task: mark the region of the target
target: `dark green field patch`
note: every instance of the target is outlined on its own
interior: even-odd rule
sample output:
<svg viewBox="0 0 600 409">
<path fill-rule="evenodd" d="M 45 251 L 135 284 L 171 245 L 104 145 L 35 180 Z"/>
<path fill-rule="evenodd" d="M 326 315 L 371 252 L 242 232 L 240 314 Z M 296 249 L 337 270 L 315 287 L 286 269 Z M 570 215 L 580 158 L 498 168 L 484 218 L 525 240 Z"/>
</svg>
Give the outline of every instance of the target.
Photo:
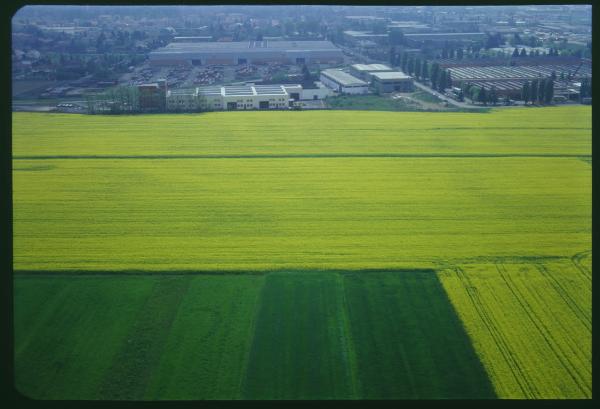
<svg viewBox="0 0 600 409">
<path fill-rule="evenodd" d="M 355 348 L 362 397 L 366 399 L 384 399 L 495 398 L 495 393 L 484 369 L 475 353 L 469 340 L 435 273 L 411 272 L 368 274 L 349 273 L 344 275 L 344 286 Z"/>
<path fill-rule="evenodd" d="M 159 279 L 151 277 L 140 279 L 136 277 L 125 277 L 117 279 L 107 279 L 103 277 L 14 277 L 14 338 L 15 386 L 23 395 L 36 399 L 98 399 L 98 389 L 118 351 L 126 340 L 129 329 L 145 300 L 151 293 L 154 283 Z"/>
<path fill-rule="evenodd" d="M 178 312 L 179 306 L 186 293 L 191 277 L 179 276 L 181 277 L 162 278 L 155 283 L 153 290 L 138 313 L 128 335 L 119 352 L 115 357 L 110 368 L 106 373 L 105 380 L 101 388 L 100 396 L 105 399 L 118 400 L 143 398 L 150 378 L 155 368 L 159 363 L 173 322 Z"/>
<path fill-rule="evenodd" d="M 311 271 L 278 272 L 265 274 L 152 276 L 95 276 L 86 274 L 69 276 L 15 276 L 15 363 L 17 388 L 27 396 L 40 399 L 141 399 L 145 400 L 214 399 L 345 399 L 488 398 L 496 395 L 434 271 L 368 271 L 357 272 Z"/>
<path fill-rule="evenodd" d="M 244 397 L 248 399 L 328 399 L 353 397 L 351 350 L 345 327 L 345 310 L 339 275 L 332 273 L 291 272 L 270 274 L 266 277 L 255 327 L 254 340 L 251 347 L 244 386 Z"/>
<path fill-rule="evenodd" d="M 144 398 L 151 399 L 163 399 L 174 400 L 189 399 L 193 400 L 206 399 L 240 399 L 240 386 L 243 378 L 248 349 L 252 339 L 253 323 L 256 307 L 265 276 L 249 275 L 194 276 L 171 328 L 159 365 L 155 369 Z"/>
</svg>

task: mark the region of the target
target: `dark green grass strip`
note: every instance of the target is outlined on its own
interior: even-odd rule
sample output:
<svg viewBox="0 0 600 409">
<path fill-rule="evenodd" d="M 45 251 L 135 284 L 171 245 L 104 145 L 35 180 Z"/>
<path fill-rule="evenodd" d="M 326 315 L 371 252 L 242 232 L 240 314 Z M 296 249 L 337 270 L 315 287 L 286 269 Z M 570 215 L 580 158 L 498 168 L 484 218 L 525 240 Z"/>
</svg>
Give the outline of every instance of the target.
<svg viewBox="0 0 600 409">
<path fill-rule="evenodd" d="M 254 339 L 250 350 L 245 379 L 243 383 L 243 396 L 247 399 L 329 399 L 353 397 L 351 365 L 347 343 L 352 341 L 345 331 L 346 326 L 340 312 L 344 308 L 342 296 L 336 275 L 324 273 L 275 273 L 266 277 L 262 293 L 261 305 L 255 325 Z"/>
<path fill-rule="evenodd" d="M 156 282 L 150 295 L 138 313 L 129 333 L 119 352 L 115 357 L 110 368 L 106 373 L 105 379 L 100 391 L 101 398 L 115 400 L 142 399 L 153 371 L 160 361 L 167 338 L 181 301 L 185 295 L 191 278 L 187 277 L 175 277 L 171 278 L 162 278 Z"/>
<path fill-rule="evenodd" d="M 200 154 L 192 155 L 46 155 L 24 156 L 23 155 L 13 156 L 13 160 L 37 160 L 70 159 L 100 160 L 105 159 L 109 160 L 136 159 L 144 160 L 189 159 L 282 159 L 305 158 L 416 158 L 582 158 L 591 157 L 591 155 L 551 153 L 448 153 L 340 153 L 317 153 L 313 154 L 247 154 L 225 155 L 204 155 Z M 22 170 L 18 168 L 14 170 Z"/>
<path fill-rule="evenodd" d="M 26 278 L 14 277 L 14 342 L 15 386 L 25 396 L 35 399 L 97 399 L 99 387 L 113 359 L 125 341 L 130 326 L 158 278 L 123 277 L 118 279 L 107 279 L 103 277 L 44 277 L 30 276 Z"/>
<path fill-rule="evenodd" d="M 155 369 L 145 395 L 146 399 L 189 400 L 212 399 L 240 399 L 240 386 L 245 370 L 246 359 L 253 333 L 253 321 L 259 296 L 264 280 L 264 276 L 253 276 L 214 275 L 210 276 L 194 276 L 170 330 L 160 363 Z"/>
<path fill-rule="evenodd" d="M 491 383 L 472 346 L 470 340 L 435 274 L 416 272 L 412 274 L 385 273 L 368 275 L 350 273 L 344 275 L 347 304 L 357 358 L 357 365 L 364 399 L 395 399 L 494 398 L 495 394 Z"/>
</svg>

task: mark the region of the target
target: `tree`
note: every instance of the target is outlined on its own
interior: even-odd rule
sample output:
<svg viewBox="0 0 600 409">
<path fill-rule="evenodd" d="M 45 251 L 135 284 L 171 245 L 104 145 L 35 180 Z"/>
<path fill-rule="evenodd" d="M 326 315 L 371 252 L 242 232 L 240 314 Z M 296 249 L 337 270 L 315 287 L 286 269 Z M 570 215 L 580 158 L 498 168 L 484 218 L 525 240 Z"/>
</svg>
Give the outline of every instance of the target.
<svg viewBox="0 0 600 409">
<path fill-rule="evenodd" d="M 452 81 L 451 74 L 449 70 L 446 70 L 446 87 L 452 87 Z"/>
<path fill-rule="evenodd" d="M 521 57 L 525 57 L 527 56 L 526 51 L 526 49 L 524 48 L 522 48 L 520 53 L 519 56 Z"/>
<path fill-rule="evenodd" d="M 557 76 L 556 77 L 556 72 L 554 71 L 552 71 L 551 76 L 550 76 L 553 81 L 556 80 Z"/>
<path fill-rule="evenodd" d="M 404 36 L 401 30 L 396 29 L 392 29 L 389 33 L 389 41 L 391 45 L 402 45 L 404 42 Z"/>
<path fill-rule="evenodd" d="M 479 92 L 478 98 L 479 102 L 484 103 L 482 104 L 487 105 L 488 99 L 487 93 L 485 89 L 485 88 L 482 87 Z"/>
<path fill-rule="evenodd" d="M 393 66 L 395 65 L 396 59 L 396 50 L 394 46 L 393 46 L 391 47 L 390 48 L 389 57 L 390 65 Z"/>
<path fill-rule="evenodd" d="M 537 98 L 539 103 L 542 104 L 543 104 L 545 100 L 546 80 L 547 79 L 540 79 L 538 83 L 538 87 Z"/>
<path fill-rule="evenodd" d="M 431 67 L 430 74 L 430 78 L 432 85 L 433 89 L 437 88 L 438 78 L 440 68 L 438 63 L 433 63 Z"/>
<path fill-rule="evenodd" d="M 426 80 L 427 79 L 429 75 L 428 74 L 429 69 L 427 60 L 424 60 L 421 66 L 421 74 L 420 76 L 422 80 Z"/>
<path fill-rule="evenodd" d="M 408 69 L 408 55 L 405 53 L 403 53 L 402 63 L 401 68 L 402 66 L 402 71 L 406 73 Z"/>
<path fill-rule="evenodd" d="M 530 86 L 530 91 L 529 96 L 530 94 L 530 101 L 533 103 L 531 104 L 536 103 L 537 99 L 538 83 L 538 81 L 539 80 L 535 79 L 531 81 Z"/>
<path fill-rule="evenodd" d="M 309 70 L 306 64 L 303 64 L 302 69 L 303 82 L 307 82 L 311 81 L 311 75 Z"/>
<path fill-rule="evenodd" d="M 419 58 L 417 58 L 415 62 L 414 72 L 415 76 L 415 77 L 420 78 L 421 76 L 421 59 Z"/>
<path fill-rule="evenodd" d="M 550 104 L 552 102 L 554 94 L 554 79 L 550 78 L 546 80 L 544 96 L 544 101 L 546 104 Z"/>
<path fill-rule="evenodd" d="M 530 86 L 529 81 L 525 81 L 522 88 L 521 96 L 524 102 L 524 104 L 527 104 L 529 100 L 530 96 Z"/>
<path fill-rule="evenodd" d="M 497 93 L 495 87 L 492 87 L 489 94 L 489 100 L 495 107 L 496 103 L 497 105 L 498 99 Z"/>
<path fill-rule="evenodd" d="M 464 52 L 462 48 L 463 47 L 461 47 L 457 49 L 457 59 L 459 59 L 459 60 L 463 59 Z"/>
<path fill-rule="evenodd" d="M 470 96 L 472 101 L 475 102 L 479 101 L 481 89 L 479 87 L 473 86 L 474 87 L 470 87 L 469 90 Z"/>
<path fill-rule="evenodd" d="M 438 86 L 438 91 L 443 92 L 447 87 L 446 75 L 446 71 L 444 70 L 439 70 L 438 77 L 438 82 L 437 80 Z"/>
<path fill-rule="evenodd" d="M 519 57 L 519 53 L 518 48 L 515 48 L 512 54 L 512 57 Z"/>
<path fill-rule="evenodd" d="M 410 75 L 413 75 L 415 72 L 415 66 L 416 62 L 415 58 L 411 58 L 409 61 L 408 66 L 408 70 Z"/>
</svg>

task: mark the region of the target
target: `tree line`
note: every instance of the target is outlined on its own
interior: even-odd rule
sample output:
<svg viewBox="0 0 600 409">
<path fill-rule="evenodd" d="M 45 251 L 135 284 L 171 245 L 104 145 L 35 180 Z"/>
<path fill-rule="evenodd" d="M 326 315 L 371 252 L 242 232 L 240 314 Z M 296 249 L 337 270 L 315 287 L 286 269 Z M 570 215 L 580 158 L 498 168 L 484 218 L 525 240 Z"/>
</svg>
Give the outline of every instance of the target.
<svg viewBox="0 0 600 409">
<path fill-rule="evenodd" d="M 552 102 L 554 95 L 554 82 L 555 78 L 551 77 L 546 78 L 534 79 L 535 80 L 525 82 L 522 87 L 521 97 L 525 104 L 531 103 L 532 104 L 548 104 Z"/>
</svg>

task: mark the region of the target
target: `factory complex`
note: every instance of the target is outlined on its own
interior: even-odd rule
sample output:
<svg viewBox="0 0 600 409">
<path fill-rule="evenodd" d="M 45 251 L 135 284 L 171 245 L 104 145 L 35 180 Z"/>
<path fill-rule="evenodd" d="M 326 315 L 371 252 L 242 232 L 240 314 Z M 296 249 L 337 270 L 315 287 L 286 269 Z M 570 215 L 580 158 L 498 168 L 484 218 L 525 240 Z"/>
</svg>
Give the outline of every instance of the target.
<svg viewBox="0 0 600 409">
<path fill-rule="evenodd" d="M 343 62 L 343 52 L 329 41 L 245 41 L 241 42 L 174 42 L 149 53 L 150 65 L 190 65 L 194 66 L 209 65 L 231 65 L 276 63 L 287 64 L 339 64 Z"/>
</svg>

